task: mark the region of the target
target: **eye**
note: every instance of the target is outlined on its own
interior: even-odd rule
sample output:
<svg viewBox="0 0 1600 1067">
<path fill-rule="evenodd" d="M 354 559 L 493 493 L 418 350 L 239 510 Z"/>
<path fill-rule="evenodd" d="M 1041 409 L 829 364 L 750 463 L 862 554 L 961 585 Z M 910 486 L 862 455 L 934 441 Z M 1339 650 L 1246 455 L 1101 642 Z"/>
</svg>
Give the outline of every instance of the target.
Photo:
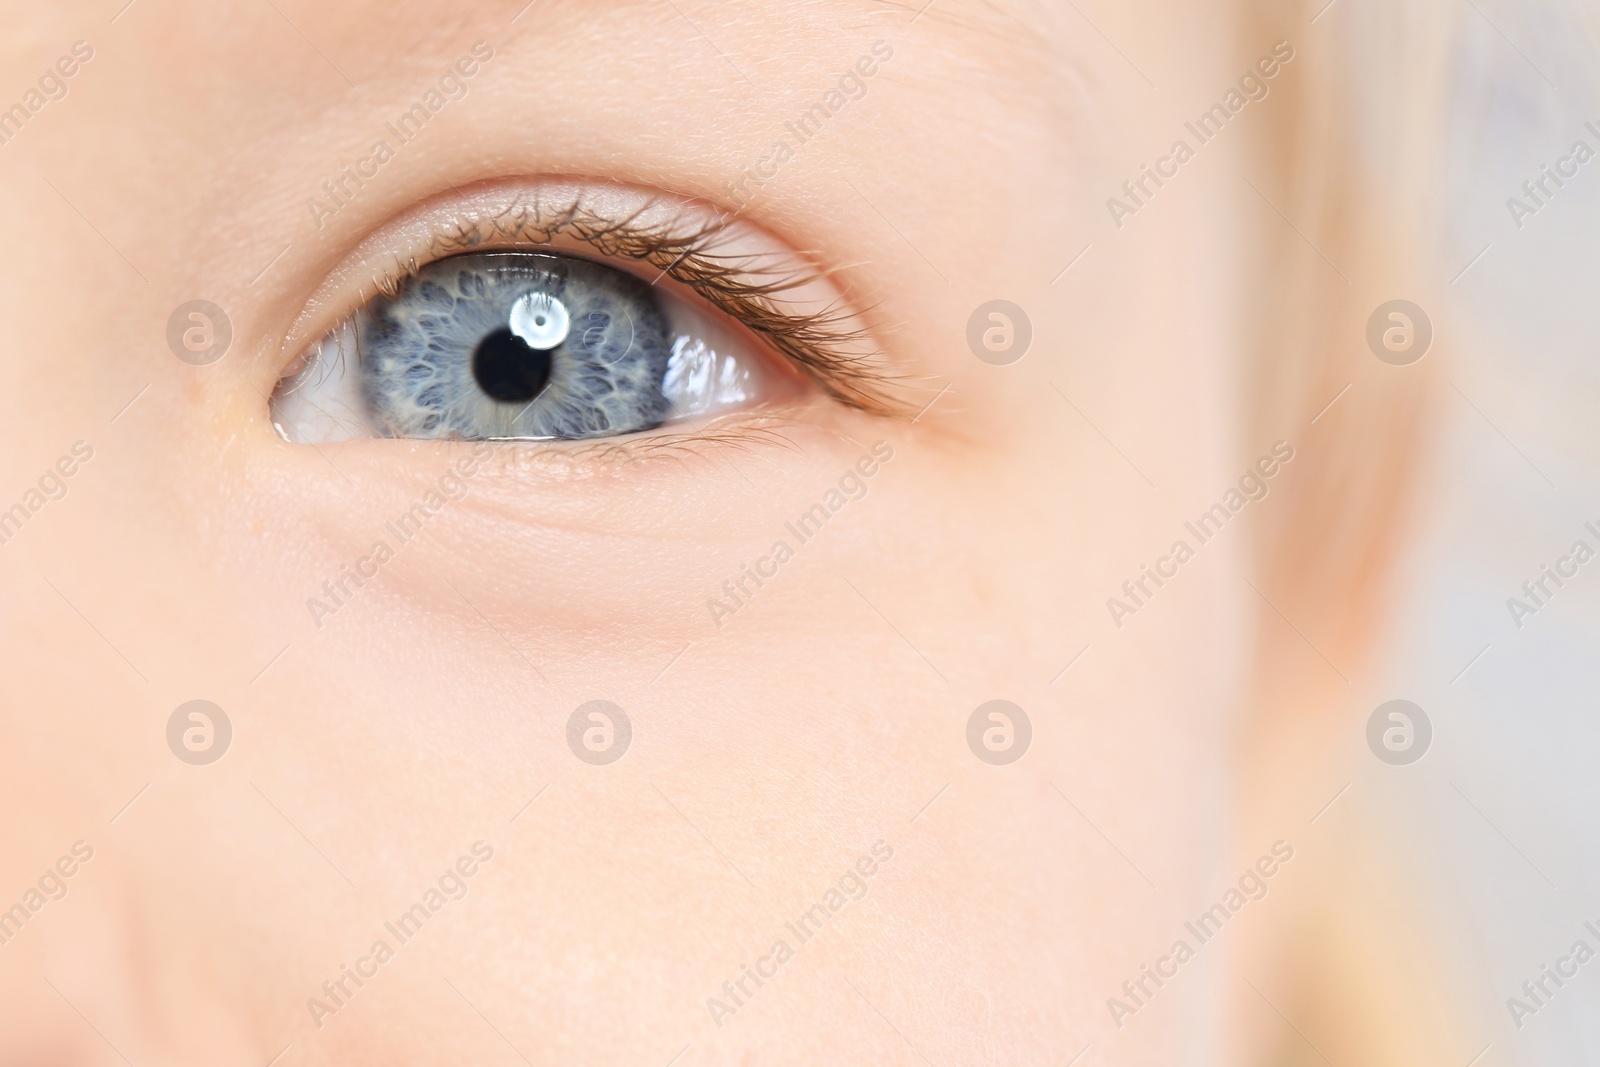
<svg viewBox="0 0 1600 1067">
<path fill-rule="evenodd" d="M 637 433 L 678 421 L 695 421 L 792 396 L 802 384 L 733 323 L 626 271 L 578 256 L 552 252 L 496 251 L 445 256 L 401 280 L 391 293 L 376 296 L 312 348 L 297 371 L 279 383 L 271 402 L 274 424 L 287 440 L 312 443 L 360 437 L 575 440 Z"/>
</svg>

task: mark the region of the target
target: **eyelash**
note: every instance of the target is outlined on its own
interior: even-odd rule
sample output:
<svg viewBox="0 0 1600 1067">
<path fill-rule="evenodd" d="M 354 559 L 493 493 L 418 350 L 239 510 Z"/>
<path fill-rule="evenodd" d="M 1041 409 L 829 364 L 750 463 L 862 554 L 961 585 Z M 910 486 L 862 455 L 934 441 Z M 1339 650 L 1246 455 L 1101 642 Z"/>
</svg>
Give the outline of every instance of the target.
<svg viewBox="0 0 1600 1067">
<path fill-rule="evenodd" d="M 850 311 L 834 305 L 815 312 L 783 311 L 784 295 L 831 277 L 826 271 L 780 272 L 751 261 L 757 257 L 721 255 L 716 249 L 729 221 L 726 215 L 684 233 L 676 231 L 671 221 L 641 226 L 639 218 L 660 202 L 652 201 L 628 218 L 614 221 L 584 207 L 581 198 L 554 217 L 541 217 L 536 206 L 520 205 L 475 223 L 462 221 L 454 232 L 435 231 L 422 258 L 412 257 L 372 279 L 379 293 L 393 298 L 401 283 L 431 262 L 457 253 L 505 248 L 548 248 L 561 237 L 588 245 L 603 256 L 645 263 L 677 282 L 744 327 L 801 370 L 832 399 L 865 413 L 894 416 L 907 409 L 887 392 L 892 380 L 867 356 L 869 337 Z"/>
</svg>

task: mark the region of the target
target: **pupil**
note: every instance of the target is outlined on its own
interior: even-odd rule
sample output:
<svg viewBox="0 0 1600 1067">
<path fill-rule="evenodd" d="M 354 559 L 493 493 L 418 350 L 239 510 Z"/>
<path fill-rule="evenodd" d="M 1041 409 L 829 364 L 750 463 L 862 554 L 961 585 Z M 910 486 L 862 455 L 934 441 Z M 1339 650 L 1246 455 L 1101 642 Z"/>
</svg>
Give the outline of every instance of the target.
<svg viewBox="0 0 1600 1067">
<path fill-rule="evenodd" d="M 502 327 L 486 335 L 478 344 L 473 354 L 472 369 L 476 382 L 485 393 L 495 400 L 510 403 L 527 402 L 538 396 L 548 383 L 551 371 L 550 351 L 532 348 L 509 329 Z"/>
</svg>

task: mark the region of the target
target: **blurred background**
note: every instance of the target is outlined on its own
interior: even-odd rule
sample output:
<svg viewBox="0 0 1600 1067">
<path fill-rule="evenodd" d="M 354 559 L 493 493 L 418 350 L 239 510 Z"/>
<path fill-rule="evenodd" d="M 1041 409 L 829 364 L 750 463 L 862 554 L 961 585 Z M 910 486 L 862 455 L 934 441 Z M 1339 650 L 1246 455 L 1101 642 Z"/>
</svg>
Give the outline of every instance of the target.
<svg viewBox="0 0 1600 1067">
<path fill-rule="evenodd" d="M 1451 102 L 1432 221 L 1448 304 L 1432 314 L 1436 335 L 1429 359 L 1442 363 L 1441 431 L 1428 481 L 1435 487 L 1404 575 L 1404 603 L 1384 649 L 1389 694 L 1422 705 L 1434 728 L 1428 756 L 1404 768 L 1368 761 L 1346 799 L 1392 830 L 1392 845 L 1437 888 L 1431 926 L 1458 968 L 1438 978 L 1468 999 L 1466 1044 L 1483 1049 L 1476 1064 L 1600 1064 L 1600 960 L 1588 961 L 1532 1014 L 1514 1017 L 1509 997 L 1534 1005 L 1522 988 L 1583 940 L 1600 945 L 1583 924 L 1600 922 L 1600 558 L 1590 561 L 1518 626 L 1507 600 L 1530 602 L 1522 588 L 1581 540 L 1600 552 L 1600 539 L 1583 524 L 1600 525 L 1600 131 L 1600 69 L 1592 7 L 1555 0 L 1462 0 L 1445 98 Z M 1514 220 L 1508 199 L 1531 203 L 1523 188 L 1580 142 L 1598 153 L 1533 213 Z M 1383 99 L 1376 93 L 1361 105 L 1373 109 L 1370 167 L 1384 168 Z"/>
</svg>

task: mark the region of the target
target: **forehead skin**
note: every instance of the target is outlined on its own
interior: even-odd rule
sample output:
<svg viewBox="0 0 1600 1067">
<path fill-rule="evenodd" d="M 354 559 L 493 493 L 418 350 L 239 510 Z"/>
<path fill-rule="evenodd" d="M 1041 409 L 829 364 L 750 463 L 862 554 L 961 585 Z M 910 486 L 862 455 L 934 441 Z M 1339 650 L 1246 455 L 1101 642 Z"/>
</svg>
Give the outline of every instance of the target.
<svg viewBox="0 0 1600 1067">
<path fill-rule="evenodd" d="M 1065 71 L 1033 11 L 945 0 L 924 11 L 851 3 L 692 5 L 661 3 L 512 3 L 441 14 L 418 2 L 373 10 L 322 4 L 159 5 L 138 1 L 109 24 L 100 13 L 24 15 L 6 63 L 16 84 L 82 38 L 96 56 L 69 84 L 69 100 L 47 107 L 5 151 L 19 160 L 8 177 L 71 238 L 54 247 L 103 282 L 100 300 L 117 302 L 125 321 L 156 325 L 173 305 L 198 294 L 233 309 L 244 342 L 264 347 L 280 337 L 312 285 L 368 230 L 423 195 L 496 174 L 572 172 L 725 199 L 724 184 L 770 152 L 771 143 L 876 39 L 890 41 L 900 57 L 873 85 L 875 99 L 830 129 L 827 149 L 803 153 L 767 191 L 753 215 L 801 247 L 844 251 L 835 229 L 869 235 L 874 259 L 907 259 L 930 281 L 973 267 L 960 261 L 969 228 L 1026 197 L 1016 183 L 1036 168 L 1056 172 Z M 469 84 L 470 96 L 403 152 L 348 210 L 320 226 L 307 204 L 343 166 L 369 154 L 374 140 L 478 40 L 489 42 L 499 57 Z M 894 197 L 926 203 L 939 194 L 925 176 L 936 171 L 985 196 L 909 229 L 883 207 Z M 820 192 L 832 202 L 823 218 L 809 208 Z M 915 306 L 892 306 L 893 319 L 926 313 Z"/>
<path fill-rule="evenodd" d="M 0 105 L 18 99 L 78 39 L 95 54 L 0 152 L 0 240 L 14 258 L 0 297 L 0 502 L 13 502 L 79 438 L 96 458 L 0 555 L 0 642 L 19 653 L 0 680 L 0 809 L 39 814 L 0 822 L 0 906 L 80 837 L 97 852 L 69 893 L 0 954 L 0 1028 L 20 1060 L 171 1062 L 305 1063 L 669 1063 L 796 1062 L 1060 1062 L 1107 1040 L 1103 999 L 1190 901 L 1215 845 L 1238 634 L 1236 559 L 1220 548 L 1168 593 L 1148 627 L 1105 639 L 1104 599 L 1174 516 L 1204 507 L 1185 487 L 1228 485 L 1218 402 L 1225 352 L 1189 287 L 1194 238 L 1176 213 L 1051 287 L 1103 217 L 1076 93 L 1083 81 L 1134 83 L 1093 29 L 1054 4 L 718 3 L 350 4 L 139 0 L 128 8 L 11 6 Z M 836 271 L 899 373 L 934 404 L 914 423 L 819 408 L 780 435 L 569 482 L 503 452 L 457 507 L 325 627 L 307 623 L 306 600 L 407 509 L 463 448 L 392 440 L 294 448 L 271 434 L 265 399 L 296 353 L 289 339 L 317 288 L 368 234 L 421 201 L 491 177 L 580 175 L 713 199 L 880 38 L 895 49 L 868 88 L 753 201 L 749 219 Z M 896 453 L 867 496 L 725 630 L 708 624 L 705 603 L 881 439 Z M 896 851 L 868 894 L 725 1028 L 708 1022 L 705 1003 L 880 838 Z M 481 878 L 325 1027 L 312 1026 L 305 1004 L 479 837 L 496 849 Z M 482 39 L 495 57 L 339 211 L 319 220 L 307 204 Z M 963 730 L 974 707 L 999 697 L 1028 706 L 1036 748 L 1006 773 L 972 759 Z M 635 749 L 609 769 L 573 760 L 563 734 L 570 710 L 602 697 L 635 717 Z M 162 732 L 174 707 L 200 697 L 229 709 L 236 747 L 206 769 L 174 761 Z M 1011 369 L 978 362 L 964 339 L 974 308 L 1000 297 L 1030 309 L 1036 345 Z M 202 297 L 228 310 L 236 348 L 210 368 L 178 363 L 165 342 L 173 308 Z M 1185 1044 L 1177 1023 L 1124 1038 L 1125 1063 L 1169 1062 Z M 1211 1002 L 1199 972 L 1165 1001 L 1177 1019 Z M 1138 13 L 1092 13 L 1123 42 Z M 1092 633 L 1097 651 L 1054 685 Z"/>
</svg>

